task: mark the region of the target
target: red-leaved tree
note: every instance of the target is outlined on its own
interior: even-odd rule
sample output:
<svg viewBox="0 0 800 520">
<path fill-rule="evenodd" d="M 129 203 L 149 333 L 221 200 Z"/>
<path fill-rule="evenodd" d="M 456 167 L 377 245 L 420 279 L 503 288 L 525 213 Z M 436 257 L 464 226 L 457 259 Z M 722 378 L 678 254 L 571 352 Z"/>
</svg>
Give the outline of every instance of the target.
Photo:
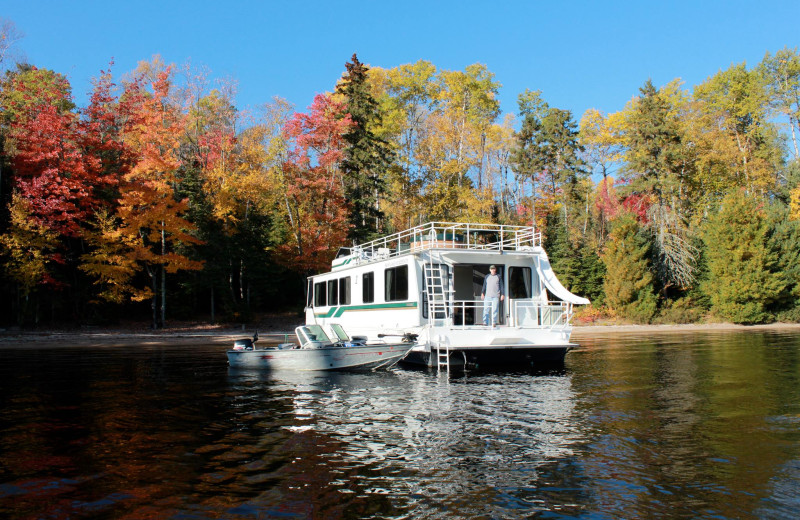
<svg viewBox="0 0 800 520">
<path fill-rule="evenodd" d="M 350 227 L 348 223 L 348 207 L 343 194 L 343 186 L 339 167 L 343 154 L 343 135 L 353 124 L 342 103 L 336 102 L 328 95 L 316 95 L 307 115 L 299 112 L 284 126 L 284 133 L 294 144 L 282 169 L 285 192 L 284 201 L 285 218 L 291 233 L 286 242 L 278 248 L 278 257 L 281 262 L 297 272 L 307 273 L 328 268 L 338 247 L 344 244 Z"/>
<path fill-rule="evenodd" d="M 38 81 L 43 74 L 37 74 L 34 68 L 30 73 L 18 75 L 11 84 L 16 94 L 9 101 L 9 108 L 16 115 L 10 126 L 10 137 L 13 141 L 14 147 L 12 166 L 15 173 L 15 189 L 26 202 L 30 217 L 49 229 L 68 237 L 78 237 L 81 233 L 81 225 L 90 213 L 95 203 L 91 188 L 93 180 L 81 145 L 82 140 L 78 114 L 63 108 L 72 104 L 69 98 L 69 86 L 66 79 L 60 76 L 53 76 L 53 81 Z"/>
</svg>

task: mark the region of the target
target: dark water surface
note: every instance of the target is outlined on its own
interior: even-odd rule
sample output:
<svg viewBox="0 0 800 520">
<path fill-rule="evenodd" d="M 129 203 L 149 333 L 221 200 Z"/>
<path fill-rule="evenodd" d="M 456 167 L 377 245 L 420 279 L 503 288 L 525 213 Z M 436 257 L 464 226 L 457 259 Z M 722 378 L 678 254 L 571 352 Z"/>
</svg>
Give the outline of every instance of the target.
<svg viewBox="0 0 800 520">
<path fill-rule="evenodd" d="M 382 373 L 288 373 L 273 375 L 228 369 L 223 347 L 48 348 L 42 349 L 4 347 L 0 352 L 0 518 L 355 518 L 797 518 L 800 507 L 800 334 L 757 331 L 605 336 L 582 341 L 581 349 L 569 353 L 563 370 L 451 374 L 399 369 Z"/>
</svg>

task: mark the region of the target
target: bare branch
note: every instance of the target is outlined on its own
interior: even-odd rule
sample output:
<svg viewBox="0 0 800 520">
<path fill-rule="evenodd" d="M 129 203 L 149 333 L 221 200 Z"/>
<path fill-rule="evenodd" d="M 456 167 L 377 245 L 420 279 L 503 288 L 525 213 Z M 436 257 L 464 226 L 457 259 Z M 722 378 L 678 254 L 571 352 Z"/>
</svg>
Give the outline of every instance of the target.
<svg viewBox="0 0 800 520">
<path fill-rule="evenodd" d="M 0 18 L 0 65 L 2 65 L 9 59 L 13 58 L 15 54 L 13 47 L 18 41 L 25 36 L 19 31 L 13 21 L 6 19 Z"/>
<path fill-rule="evenodd" d="M 673 283 L 681 287 L 688 287 L 695 281 L 696 259 L 699 250 L 689 242 L 690 233 L 684 221 L 673 208 L 664 204 L 653 204 L 648 211 L 648 217 L 650 221 L 650 227 L 654 237 L 655 257 L 655 262 L 659 277 L 667 284 Z"/>
</svg>

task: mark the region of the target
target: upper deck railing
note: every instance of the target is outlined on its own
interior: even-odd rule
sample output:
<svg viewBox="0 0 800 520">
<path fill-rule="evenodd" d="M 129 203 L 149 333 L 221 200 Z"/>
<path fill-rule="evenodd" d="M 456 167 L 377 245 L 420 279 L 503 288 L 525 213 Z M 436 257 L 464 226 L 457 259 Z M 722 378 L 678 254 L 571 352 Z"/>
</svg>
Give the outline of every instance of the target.
<svg viewBox="0 0 800 520">
<path fill-rule="evenodd" d="M 454 249 L 484 251 L 513 251 L 525 247 L 535 247 L 541 245 L 541 234 L 535 231 L 534 226 L 518 226 L 493 224 L 440 222 L 431 222 L 365 243 L 342 249 L 333 263 L 334 268 L 354 261 L 358 263 L 387 259 L 405 254 L 434 249 Z M 350 257 L 346 261 L 343 256 Z"/>
</svg>

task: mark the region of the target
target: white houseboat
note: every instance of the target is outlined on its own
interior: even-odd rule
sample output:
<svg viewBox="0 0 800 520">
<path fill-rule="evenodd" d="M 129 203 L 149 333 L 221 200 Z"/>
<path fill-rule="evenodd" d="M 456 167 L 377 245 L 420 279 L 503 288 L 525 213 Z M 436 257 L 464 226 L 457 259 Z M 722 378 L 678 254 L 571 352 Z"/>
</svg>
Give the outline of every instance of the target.
<svg viewBox="0 0 800 520">
<path fill-rule="evenodd" d="M 332 263 L 332 271 L 309 278 L 306 324 L 327 327 L 338 324 L 354 335 L 374 339 L 381 337 L 416 335 L 418 341 L 402 362 L 448 368 L 452 365 L 514 365 L 527 366 L 544 362 L 563 362 L 566 352 L 575 346 L 570 340 L 573 305 L 589 304 L 589 300 L 572 294 L 557 280 L 541 243 L 541 236 L 533 227 L 487 224 L 432 222 L 363 244 L 341 249 Z M 482 325 L 483 305 L 481 295 L 484 280 L 493 264 L 502 278 L 504 299 L 500 304 L 498 324 Z"/>
</svg>

